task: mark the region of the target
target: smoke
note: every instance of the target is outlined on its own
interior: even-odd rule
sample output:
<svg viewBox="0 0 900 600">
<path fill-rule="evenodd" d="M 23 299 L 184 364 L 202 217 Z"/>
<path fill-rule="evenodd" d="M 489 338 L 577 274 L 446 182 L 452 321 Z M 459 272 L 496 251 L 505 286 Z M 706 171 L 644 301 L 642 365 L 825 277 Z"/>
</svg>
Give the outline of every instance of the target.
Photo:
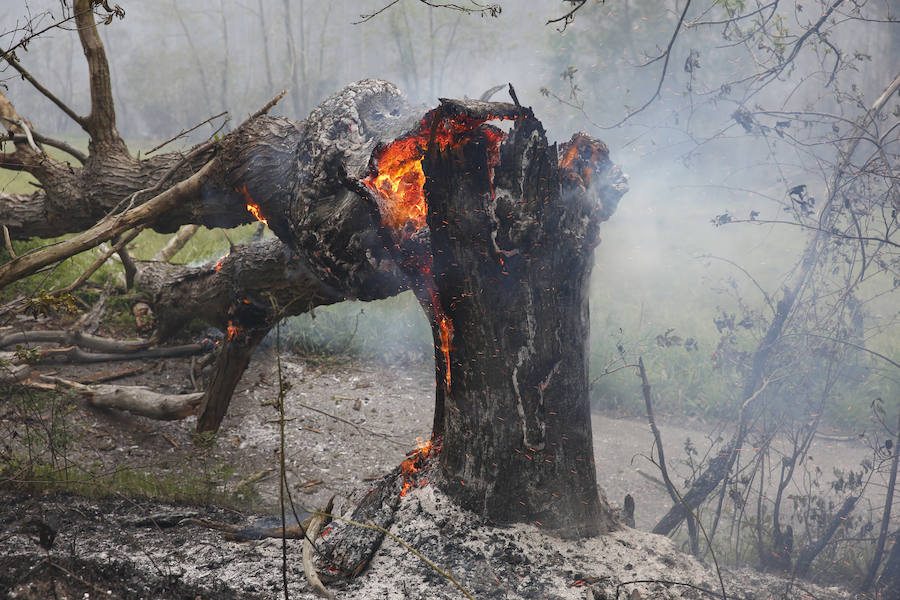
<svg viewBox="0 0 900 600">
<path fill-rule="evenodd" d="M 710 290 L 733 278 L 743 300 L 760 302 L 757 286 L 726 261 L 738 262 L 764 289 L 776 292 L 798 257 L 806 237 L 800 232 L 775 226 L 712 226 L 716 217 L 774 219 L 784 217 L 786 190 L 803 184 L 816 199 L 825 196 L 830 150 L 802 145 L 815 139 L 809 132 L 838 124 L 792 121 L 787 114 L 763 115 L 760 110 L 832 112 L 850 120 L 880 91 L 899 42 L 889 25 L 848 21 L 827 38 L 847 65 L 829 82 L 829 49 L 821 39 L 766 88 L 755 91 L 740 81 L 777 48 L 740 44 L 737 31 L 695 23 L 715 19 L 697 8 L 673 45 L 662 84 L 663 59 L 655 60 L 668 43 L 684 4 L 668 2 L 588 2 L 567 27 L 545 24 L 570 8 L 557 0 L 505 3 L 499 18 L 481 17 L 404 1 L 365 23 L 353 24 L 387 3 L 381 1 L 305 3 L 302 18 L 293 10 L 288 23 L 281 4 L 263 3 L 263 15 L 249 5 L 201 0 L 187 7 L 177 2 L 132 3 L 125 19 L 100 28 L 111 64 L 120 131 L 138 147 L 148 147 L 226 108 L 235 124 L 285 87 L 290 93 L 273 111 L 301 119 L 321 100 L 350 81 L 376 76 L 395 82 L 413 102 L 435 107 L 439 97 L 477 97 L 495 85 L 513 82 L 523 104 L 532 106 L 553 140 L 566 140 L 579 129 L 606 141 L 613 159 L 631 178 L 631 189 L 603 230 L 594 276 L 593 311 L 596 371 L 622 330 L 641 348 L 654 349 L 644 342 L 672 328 L 685 338 L 704 340 L 699 355 L 709 356 L 716 336 L 711 316 L 735 303 Z M 89 104 L 85 69 L 72 34 L 59 31 L 34 41 L 18 58 L 66 103 L 82 113 Z M 78 137 L 83 134 L 53 104 L 8 70 L 2 75 L 9 94 L 43 133 Z M 397 301 L 366 312 L 367 327 L 383 317 L 384 331 L 396 331 L 414 303 Z M 816 6 L 795 3 L 778 16 L 789 35 L 816 16 Z M 27 17 L 21 10 L 7 7 L 0 14 L 0 31 L 11 31 Z M 57 0 L 29 2 L 32 15 L 44 10 L 59 16 Z M 204 127 L 167 149 L 191 143 L 211 134 L 217 124 Z M 347 314 L 335 321 L 353 326 L 357 309 L 334 308 Z M 607 129 L 655 97 L 654 102 L 619 127 Z M 884 7 L 872 2 L 870 17 L 884 16 Z"/>
</svg>

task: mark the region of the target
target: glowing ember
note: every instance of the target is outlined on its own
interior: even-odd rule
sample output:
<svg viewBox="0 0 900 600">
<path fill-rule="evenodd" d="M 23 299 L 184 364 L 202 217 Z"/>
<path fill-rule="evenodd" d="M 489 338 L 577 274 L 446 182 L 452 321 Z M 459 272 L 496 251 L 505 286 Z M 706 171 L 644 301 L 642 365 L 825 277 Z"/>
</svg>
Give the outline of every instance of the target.
<svg viewBox="0 0 900 600">
<path fill-rule="evenodd" d="M 423 190 L 425 178 L 421 163 L 429 143 L 436 143 L 442 150 L 462 143 L 476 132 L 489 140 L 494 154 L 505 134 L 496 128 L 479 127 L 489 119 L 474 119 L 463 117 L 441 120 L 432 128 L 434 111 L 425 115 L 418 131 L 408 137 L 396 140 L 376 153 L 377 172 L 364 179 L 363 183 L 378 194 L 381 201 L 382 224 L 393 229 L 400 230 L 410 223 L 415 231 L 426 225 L 427 205 Z"/>
<path fill-rule="evenodd" d="M 590 137 L 583 133 L 576 133 L 569 144 L 564 144 L 562 148 L 563 152 L 559 160 L 559 168 L 571 170 L 581 166 L 579 173 L 586 187 L 590 185 L 591 179 L 591 164 L 595 167 L 606 161 L 608 157 L 608 148 L 601 142 Z M 580 164 L 575 162 L 580 159 Z"/>
<path fill-rule="evenodd" d="M 246 201 L 246 209 L 259 221 L 267 225 L 269 224 L 266 218 L 262 216 L 260 207 L 253 199 L 248 190 L 246 184 L 239 190 L 237 188 L 236 191 L 244 196 Z"/>
<path fill-rule="evenodd" d="M 233 324 L 233 322 L 229 320 L 227 327 L 227 331 L 225 341 L 229 341 L 236 336 L 240 332 L 240 328 Z"/>
<path fill-rule="evenodd" d="M 440 445 L 435 445 L 432 439 L 426 440 L 421 437 L 416 437 L 417 447 L 408 453 L 406 459 L 400 464 L 401 474 L 404 479 L 403 487 L 400 496 L 404 496 L 414 485 L 423 486 L 428 482 L 423 480 L 414 481 L 413 477 L 424 465 L 424 460 L 433 455 L 440 449 Z"/>
<path fill-rule="evenodd" d="M 226 255 L 222 257 L 216 262 L 215 267 L 215 271 L 218 272 L 222 269 L 225 258 L 227 258 L 228 254 L 226 254 Z"/>
<path fill-rule="evenodd" d="M 377 195 L 383 226 L 391 229 L 398 238 L 407 236 L 427 225 L 428 208 L 424 190 L 425 177 L 422 167 L 422 159 L 430 144 L 437 144 L 441 150 L 464 143 L 475 136 L 479 136 L 488 142 L 488 158 L 487 163 L 493 196 L 492 170 L 499 162 L 499 146 L 506 135 L 498 128 L 481 126 L 495 117 L 476 119 L 460 116 L 437 120 L 433 110 L 423 118 L 418 130 L 407 137 L 399 139 L 377 151 L 374 158 L 377 169 L 362 182 Z M 432 271 L 432 256 L 429 254 L 407 264 L 414 264 L 421 278 L 421 288 L 416 292 L 426 309 L 430 310 L 433 324 L 436 328 L 437 348 L 443 356 L 442 367 L 446 390 L 449 395 L 451 382 L 450 354 L 454 330 L 452 320 L 445 314 L 436 291 Z"/>
</svg>

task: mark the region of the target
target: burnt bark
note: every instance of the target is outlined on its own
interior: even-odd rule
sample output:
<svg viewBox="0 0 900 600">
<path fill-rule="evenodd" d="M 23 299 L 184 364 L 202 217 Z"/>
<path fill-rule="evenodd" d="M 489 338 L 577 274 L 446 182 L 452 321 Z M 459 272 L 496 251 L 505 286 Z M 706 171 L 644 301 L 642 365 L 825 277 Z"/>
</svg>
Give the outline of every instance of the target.
<svg viewBox="0 0 900 600">
<path fill-rule="evenodd" d="M 566 537 L 592 536 L 617 526 L 597 488 L 587 390 L 588 283 L 600 222 L 609 218 L 626 188 L 624 175 L 609 161 L 605 145 L 580 134 L 562 148 L 562 156 L 547 142 L 542 126 L 529 109 L 502 103 L 442 101 L 442 106 L 423 118 L 421 127 L 408 135 L 429 141 L 422 164 L 428 223 L 416 229 L 382 226 L 382 234 L 430 317 L 435 341 L 437 393 L 435 431 L 441 438 L 439 485 L 460 504 L 495 522 L 531 522 Z M 498 117 L 517 120 L 509 135 L 482 122 Z M 372 194 L 371 200 L 384 213 L 393 210 Z"/>
</svg>

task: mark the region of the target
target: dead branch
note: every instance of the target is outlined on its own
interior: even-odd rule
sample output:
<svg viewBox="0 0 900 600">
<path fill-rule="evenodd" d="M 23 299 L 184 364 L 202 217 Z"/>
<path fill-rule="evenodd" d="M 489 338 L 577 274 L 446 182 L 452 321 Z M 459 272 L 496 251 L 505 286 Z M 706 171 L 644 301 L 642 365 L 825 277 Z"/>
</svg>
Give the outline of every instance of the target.
<svg viewBox="0 0 900 600">
<path fill-rule="evenodd" d="M 156 261 L 160 261 L 167 262 L 180 251 L 199 229 L 199 225 L 191 224 L 182 227 L 151 260 Z"/>
<path fill-rule="evenodd" d="M 192 127 L 187 129 L 182 129 L 179 133 L 149 150 L 144 153 L 144 156 L 149 156 L 150 154 L 172 142 L 194 131 L 203 125 L 208 123 L 218 118 L 228 114 L 228 110 L 215 115 L 214 115 Z"/>
<path fill-rule="evenodd" d="M 55 139 L 32 130 L 31 134 L 35 142 L 62 150 L 78 160 L 83 164 L 87 159 L 87 155 L 64 141 Z M 8 134 L 7 138 L 16 143 L 20 143 L 28 140 L 25 136 L 14 134 Z"/>
<path fill-rule="evenodd" d="M 133 414 L 159 420 L 179 420 L 195 414 L 203 393 L 179 394 L 163 394 L 156 392 L 145 386 L 119 386 L 102 384 L 92 385 L 84 385 L 77 382 L 55 377 L 42 376 L 42 380 L 72 388 L 94 408 L 112 408 L 129 412 Z"/>
<path fill-rule="evenodd" d="M 91 137 L 90 145 L 92 154 L 127 154 L 127 149 L 116 129 L 116 119 L 109 66 L 104 47 L 98 32 L 92 9 L 93 0 L 74 0 L 74 10 L 79 38 L 88 65 L 91 106 L 90 114 L 84 120 L 82 124 Z"/>
<path fill-rule="evenodd" d="M 7 352 L 0 353 L 0 359 L 11 363 L 18 364 L 26 361 L 32 364 L 53 363 L 91 363 L 166 358 L 178 358 L 208 352 L 211 346 L 207 344 L 187 344 L 180 346 L 151 348 L 132 352 L 119 352 L 111 353 L 87 352 L 75 346 L 41 349 L 31 356 L 19 357 L 15 353 Z"/>
<path fill-rule="evenodd" d="M 103 219 L 93 227 L 58 244 L 30 254 L 19 257 L 0 267 L 0 288 L 20 278 L 33 273 L 43 267 L 89 249 L 130 229 L 150 223 L 156 217 L 197 195 L 218 162 L 214 159 L 208 163 L 192 177 L 178 183 L 142 205 L 131 209 L 119 215 L 111 215 Z"/>
<path fill-rule="evenodd" d="M 110 373 L 104 373 L 80 378 L 78 382 L 84 385 L 90 385 L 94 384 L 105 383 L 126 377 L 140 374 L 148 370 L 148 365 L 138 367 L 128 368 Z"/>
<path fill-rule="evenodd" d="M 335 594 L 327 590 L 319 578 L 313 563 L 313 557 L 314 547 L 311 540 L 317 539 L 319 532 L 326 521 L 326 515 L 332 511 L 334 500 L 334 496 L 332 496 L 324 510 L 315 514 L 312 518 L 308 526 L 306 534 L 304 537 L 302 553 L 302 562 L 305 575 L 310 585 L 316 593 L 322 597 L 331 599 L 335 598 Z"/>
<path fill-rule="evenodd" d="M 638 365 L 646 411 L 651 430 L 659 459 L 658 466 L 667 490 L 673 503 L 679 504 L 681 498 L 670 478 L 665 460 L 665 454 L 660 432 L 656 424 L 651 399 L 651 387 L 648 380 L 642 357 L 639 357 Z M 697 530 L 697 523 L 695 515 L 692 511 L 689 516 L 693 517 L 688 520 L 688 526 L 692 553 L 699 556 L 699 544 Z"/>
<path fill-rule="evenodd" d="M 125 342 L 117 340 L 86 334 L 79 331 L 59 330 L 40 330 L 15 332 L 0 336 L 0 348 L 21 344 L 46 343 L 54 343 L 64 345 L 76 346 L 100 352 L 115 353 L 131 353 L 149 348 L 150 343 L 146 341 Z"/>
<path fill-rule="evenodd" d="M 79 125 L 87 131 L 85 118 L 79 115 L 48 89 L 39 82 L 11 55 L 7 54 L 3 58 L 27 81 L 39 92 L 59 108 L 64 113 Z"/>
</svg>

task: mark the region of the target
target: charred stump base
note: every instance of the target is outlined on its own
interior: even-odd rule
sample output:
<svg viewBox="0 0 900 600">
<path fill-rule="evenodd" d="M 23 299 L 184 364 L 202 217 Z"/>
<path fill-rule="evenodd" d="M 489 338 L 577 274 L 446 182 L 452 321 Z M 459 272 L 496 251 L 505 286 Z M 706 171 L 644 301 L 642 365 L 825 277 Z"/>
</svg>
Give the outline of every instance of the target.
<svg viewBox="0 0 900 600">
<path fill-rule="evenodd" d="M 381 235 L 430 318 L 436 350 L 436 406 L 434 440 L 439 440 L 438 462 L 430 479 L 451 499 L 486 524 L 530 523 L 559 538 L 584 538 L 615 530 L 619 523 L 597 488 L 587 384 L 589 315 L 587 289 L 600 222 L 609 218 L 627 187 L 625 176 L 609 160 L 606 145 L 580 133 L 559 149 L 548 144 L 542 126 L 530 110 L 511 104 L 444 100 L 412 132 L 375 151 L 368 178 L 348 184 L 370 203 L 381 222 Z M 343 525 L 324 539 L 323 552 L 331 572 L 351 577 L 365 567 L 384 533 Z M 405 488 L 394 472 L 368 493 L 350 520 L 388 527 Z M 508 134 L 486 122 L 496 118 L 516 121 Z"/>
<path fill-rule="evenodd" d="M 445 389 L 440 487 L 462 506 L 496 522 L 531 522 L 560 537 L 576 538 L 596 535 L 615 528 L 615 519 L 597 489 L 588 394 L 588 286 L 600 221 L 608 219 L 616 207 L 625 179 L 609 161 L 606 145 L 580 134 L 560 149 L 548 145 L 542 126 L 529 109 L 516 108 L 515 125 L 505 137 L 488 124 L 473 130 L 456 144 L 431 147 L 423 161 L 435 291 L 447 320 L 452 324 Z M 456 123 L 494 109 L 476 103 L 445 101 L 438 110 Z M 610 175 L 618 187 L 608 184 Z"/>
</svg>

